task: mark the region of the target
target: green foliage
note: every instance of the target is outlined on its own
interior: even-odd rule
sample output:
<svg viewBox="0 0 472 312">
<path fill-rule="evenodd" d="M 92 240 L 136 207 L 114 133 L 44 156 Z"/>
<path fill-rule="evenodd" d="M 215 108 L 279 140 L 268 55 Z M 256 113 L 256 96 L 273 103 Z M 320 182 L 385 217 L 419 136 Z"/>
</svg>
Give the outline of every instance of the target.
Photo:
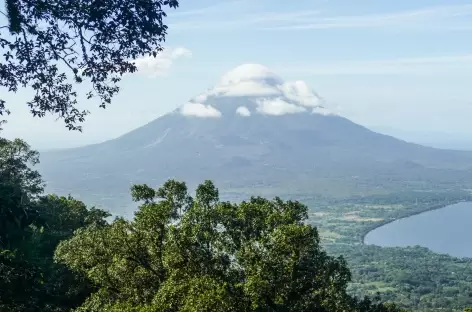
<svg viewBox="0 0 472 312">
<path fill-rule="evenodd" d="M 76 229 L 82 227 L 100 227 L 105 225 L 105 219 L 109 214 L 97 209 L 86 209 L 84 204 L 70 197 L 41 196 L 42 183 L 40 175 L 30 167 L 38 162 L 38 153 L 31 150 L 26 143 L 18 139 L 13 141 L 1 139 L 0 146 L 0 311 L 68 311 L 82 303 L 92 290 L 92 285 L 80 275 L 74 274 L 63 265 L 54 262 L 53 255 L 58 242 L 71 237 Z"/>
<path fill-rule="evenodd" d="M 387 195 L 367 196 L 327 202 L 308 200 L 313 208 L 310 221 L 318 228 L 327 251 L 333 255 L 343 255 L 347 262 L 352 275 L 352 281 L 347 289 L 349 293 L 358 296 L 380 293 L 384 300 L 391 301 L 412 311 L 460 311 L 472 305 L 472 259 L 460 259 L 447 255 L 436 253 L 422 247 L 388 248 L 362 244 L 364 234 L 377 227 L 394 220 L 461 202 L 471 200 L 470 191 L 458 189 L 424 192 L 411 190 Z"/>
<path fill-rule="evenodd" d="M 382 248 L 375 246 L 339 246 L 335 249 L 330 247 L 330 252 L 344 254 L 348 262 L 355 282 L 351 284 L 350 291 L 357 295 L 380 291 L 383 298 L 414 310 L 442 311 L 447 308 L 453 311 L 460 311 L 465 307 L 470 306 L 472 302 L 472 261 L 468 259 L 459 259 L 446 255 L 442 255 L 434 253 L 425 248 L 419 247 L 397 248 Z"/>
<path fill-rule="evenodd" d="M 56 259 L 77 273 L 87 277 L 97 288 L 77 311 L 316 311 L 400 311 L 393 305 L 386 305 L 366 299 L 358 300 L 346 294 L 350 274 L 343 259 L 330 257 L 321 248 L 317 229 L 305 223 L 307 216 L 307 207 L 295 201 L 284 201 L 278 198 L 271 200 L 255 197 L 239 204 L 220 202 L 218 190 L 209 180 L 197 187 L 195 199 L 190 196 L 184 183 L 170 180 L 156 191 L 145 185 L 134 185 L 131 191 L 133 199 L 142 203 L 133 220 L 118 218 L 110 224 L 99 227 L 87 227 L 77 230 L 72 238 L 61 242 L 56 251 Z"/>
<path fill-rule="evenodd" d="M 123 74 L 137 71 L 133 60 L 141 56 L 149 55 L 155 57 L 162 49 L 161 45 L 167 33 L 167 26 L 162 22 L 165 15 L 164 8 L 178 8 L 178 0 L 130 0 L 124 1 L 68 0 L 28 1 L 6 0 L 8 25 L 0 25 L 0 51 L 2 55 L 0 66 L 0 88 L 4 88 L 11 92 L 17 92 L 20 87 L 31 87 L 34 92 L 33 98 L 27 103 L 33 115 L 42 117 L 47 113 L 51 113 L 64 120 L 67 127 L 72 130 L 80 130 L 79 123 L 84 121 L 87 111 L 80 111 L 77 107 L 77 94 L 74 88 L 74 83 L 89 82 L 91 91 L 87 93 L 87 98 L 98 97 L 102 108 L 111 103 L 112 97 L 120 90 L 117 85 Z M 0 98 L 0 114 L 9 113 L 5 106 L 5 101 Z"/>
<path fill-rule="evenodd" d="M 46 196 L 37 200 L 34 205 L 37 210 L 37 216 L 28 227 L 22 230 L 24 234 L 20 241 L 11 241 L 10 250 L 4 248 L 0 253 L 0 271 L 1 275 L 0 282 L 0 310 L 5 309 L 9 311 L 67 311 L 82 303 L 92 290 L 92 286 L 83 276 L 73 273 L 63 265 L 55 263 L 53 257 L 55 249 L 59 241 L 72 237 L 74 230 L 80 227 L 99 227 L 105 224 L 104 218 L 109 215 L 96 209 L 87 210 L 82 203 L 71 198 L 52 196 Z"/>
<path fill-rule="evenodd" d="M 29 146 L 23 141 L 19 139 L 12 141 L 0 138 L 0 248 L 10 248 L 13 241 L 19 241 L 26 238 L 24 229 L 27 228 L 36 217 L 36 212 L 32 201 L 42 192 L 42 182 L 39 173 L 29 167 L 38 163 L 38 153 L 31 150 Z"/>
</svg>

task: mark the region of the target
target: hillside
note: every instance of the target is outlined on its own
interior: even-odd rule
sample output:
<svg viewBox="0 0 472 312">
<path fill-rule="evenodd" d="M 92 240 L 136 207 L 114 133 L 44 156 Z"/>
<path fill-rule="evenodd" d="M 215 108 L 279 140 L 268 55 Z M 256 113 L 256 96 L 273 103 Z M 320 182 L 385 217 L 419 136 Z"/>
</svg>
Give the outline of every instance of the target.
<svg viewBox="0 0 472 312">
<path fill-rule="evenodd" d="M 79 148 L 47 152 L 42 155 L 40 169 L 51 191 L 72 194 L 95 203 L 122 207 L 121 214 L 129 202 L 128 191 L 131 183 L 148 183 L 157 185 L 170 178 L 188 181 L 191 186 L 205 179 L 212 179 L 230 196 L 245 192 L 254 193 L 282 189 L 285 194 L 306 193 L 328 196 L 343 196 L 385 191 L 400 188 L 424 189 L 472 186 L 472 153 L 436 149 L 405 142 L 370 130 L 331 112 L 322 99 L 302 81 L 286 82 L 261 65 L 246 64 L 236 68 L 224 75 L 214 87 L 195 97 L 174 111 L 116 139 L 99 144 Z"/>
</svg>

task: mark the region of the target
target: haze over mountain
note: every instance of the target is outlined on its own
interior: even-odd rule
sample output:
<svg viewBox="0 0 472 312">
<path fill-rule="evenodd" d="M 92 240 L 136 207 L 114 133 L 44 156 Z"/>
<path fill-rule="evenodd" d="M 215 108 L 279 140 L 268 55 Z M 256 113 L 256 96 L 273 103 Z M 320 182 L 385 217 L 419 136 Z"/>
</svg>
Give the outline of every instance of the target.
<svg viewBox="0 0 472 312">
<path fill-rule="evenodd" d="M 399 129 L 391 127 L 379 126 L 370 127 L 371 130 L 398 138 L 412 143 L 444 149 L 465 150 L 472 151 L 472 140 L 468 134 L 464 133 L 453 133 L 434 131 L 416 131 Z"/>
<path fill-rule="evenodd" d="M 205 179 L 212 179 L 227 195 L 250 194 L 283 190 L 283 195 L 296 193 L 329 196 L 361 194 L 398 188 L 420 189 L 425 185 L 443 188 L 453 184 L 467 187 L 472 184 L 472 152 L 441 150 L 409 143 L 371 131 L 338 115 L 327 106 L 324 100 L 303 81 L 287 82 L 262 65 L 244 64 L 226 73 L 215 86 L 196 96 L 170 113 L 120 137 L 100 144 L 71 149 L 42 153 L 40 170 L 48 184 L 49 192 L 69 193 L 92 203 L 101 204 L 117 213 L 126 213 L 130 201 L 129 188 L 132 183 L 146 183 L 156 186 L 169 178 L 187 181 L 191 186 Z"/>
</svg>

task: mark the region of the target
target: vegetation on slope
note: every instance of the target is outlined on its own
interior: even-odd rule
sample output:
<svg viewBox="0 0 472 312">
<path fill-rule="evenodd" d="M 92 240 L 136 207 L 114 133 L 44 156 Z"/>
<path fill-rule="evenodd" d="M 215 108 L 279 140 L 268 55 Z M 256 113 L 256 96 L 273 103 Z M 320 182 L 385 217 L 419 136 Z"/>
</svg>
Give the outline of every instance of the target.
<svg viewBox="0 0 472 312">
<path fill-rule="evenodd" d="M 30 150 L 26 142 L 2 140 L 0 146 L 0 209 L 2 225 L 0 231 L 0 311 L 139 311 L 387 311 L 400 311 L 392 304 L 384 304 L 366 298 L 359 300 L 345 292 L 351 277 L 344 259 L 331 257 L 322 250 L 316 228 L 306 224 L 307 207 L 295 201 L 269 200 L 257 198 L 238 204 L 219 201 L 218 191 L 209 180 L 198 187 L 195 198 L 190 197 L 184 183 L 169 181 L 156 191 L 145 185 L 135 185 L 132 189 L 133 199 L 142 203 L 133 220 L 115 219 L 111 224 L 105 221 L 109 214 L 96 208 L 87 209 L 83 203 L 70 197 L 42 196 L 42 179 L 30 166 L 37 162 L 37 153 Z"/>
<path fill-rule="evenodd" d="M 8 141 L 1 138 L 0 143 L 0 311 L 67 311 L 79 305 L 92 291 L 93 287 L 82 275 L 73 273 L 66 266 L 54 262 L 53 255 L 55 248 L 60 241 L 71 237 L 76 229 L 86 226 L 103 226 L 106 213 L 96 209 L 87 209 L 83 203 L 70 198 L 52 195 L 46 196 L 41 195 L 42 183 L 40 175 L 29 167 L 38 161 L 38 154 L 30 150 L 28 145 L 20 140 Z"/>
<path fill-rule="evenodd" d="M 359 295 L 380 293 L 383 299 L 390 300 L 412 311 L 461 311 L 466 307 L 472 306 L 472 259 L 459 259 L 448 255 L 438 254 L 420 246 L 403 248 L 383 248 L 371 245 L 364 245 L 362 241 L 365 234 L 372 229 L 397 219 L 470 199 L 470 190 L 444 190 L 440 192 L 405 191 L 398 193 L 332 201 L 323 203 L 318 199 L 311 202 L 310 222 L 319 229 L 323 244 L 330 254 L 344 256 L 352 273 L 353 278 L 348 290 L 352 294 Z"/>
</svg>

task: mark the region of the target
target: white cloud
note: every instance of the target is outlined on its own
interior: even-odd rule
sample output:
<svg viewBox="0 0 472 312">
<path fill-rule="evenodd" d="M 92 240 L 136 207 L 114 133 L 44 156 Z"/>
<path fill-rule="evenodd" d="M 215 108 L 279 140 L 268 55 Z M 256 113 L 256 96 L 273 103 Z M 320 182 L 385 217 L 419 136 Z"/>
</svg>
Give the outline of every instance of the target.
<svg viewBox="0 0 472 312">
<path fill-rule="evenodd" d="M 159 53 L 158 53 L 156 57 L 150 56 L 142 57 L 135 60 L 135 64 L 138 69 L 138 73 L 145 75 L 151 78 L 154 78 L 158 76 L 165 76 L 169 71 L 175 61 L 182 58 L 188 58 L 192 56 L 191 51 L 185 48 L 180 47 L 178 48 L 171 48 L 165 49 Z"/>
<path fill-rule="evenodd" d="M 184 105 L 180 108 L 180 113 L 185 116 L 189 116 L 205 118 L 218 118 L 222 116 L 221 112 L 216 109 L 212 106 L 210 105 L 206 105 L 199 103 L 188 103 Z"/>
<path fill-rule="evenodd" d="M 205 103 L 207 101 L 208 97 L 211 94 L 207 93 L 203 93 L 199 95 L 194 97 L 191 102 L 200 103 Z"/>
<path fill-rule="evenodd" d="M 278 76 L 267 68 L 258 64 L 242 64 L 224 74 L 217 85 L 212 91 L 214 94 L 222 96 L 267 96 L 280 94 L 280 91 L 275 86 L 283 83 L 283 80 Z"/>
<path fill-rule="evenodd" d="M 243 64 L 232 69 L 223 75 L 220 81 L 220 85 L 231 85 L 247 81 L 258 81 L 262 83 L 273 83 L 278 84 L 282 83 L 282 79 L 266 67 L 262 65 L 258 64 Z"/>
<path fill-rule="evenodd" d="M 273 99 L 265 99 L 257 100 L 257 112 L 268 115 L 279 116 L 287 114 L 291 114 L 305 112 L 306 110 L 304 107 L 298 106 L 294 104 L 286 102 L 286 101 L 280 98 Z"/>
<path fill-rule="evenodd" d="M 320 114 L 326 116 L 331 115 L 335 115 L 332 112 L 327 109 L 323 107 L 315 107 L 314 109 L 313 107 L 312 113 L 315 114 Z"/>
<path fill-rule="evenodd" d="M 201 111 L 209 96 L 222 97 L 226 96 L 233 97 L 243 96 L 256 97 L 257 112 L 270 115 L 281 115 L 308 111 L 306 108 L 319 108 L 319 110 L 313 110 L 313 112 L 325 114 L 329 113 L 327 109 L 322 107 L 322 99 L 302 80 L 284 83 L 282 79 L 264 66 L 256 64 L 246 64 L 237 67 L 225 74 L 216 86 L 197 96 L 192 99 L 190 103 L 197 103 L 202 105 L 194 107 Z M 242 116 L 250 116 L 251 114 L 247 107 L 242 106 L 237 108 L 236 113 Z"/>
<path fill-rule="evenodd" d="M 321 105 L 321 100 L 319 96 L 313 91 L 311 89 L 304 81 L 298 81 L 283 83 L 280 87 L 285 97 L 292 101 L 294 101 L 304 106 L 311 107 L 316 107 Z"/>
<path fill-rule="evenodd" d="M 190 57 L 192 56 L 192 52 L 189 50 L 185 48 L 179 47 L 180 48 L 172 49 L 171 52 L 171 58 L 174 59 L 180 58 L 183 57 Z M 165 52 L 165 51 L 166 50 L 162 51 Z"/>
<path fill-rule="evenodd" d="M 232 85 L 224 86 L 218 86 L 214 89 L 217 93 L 223 96 L 265 96 L 276 95 L 280 94 L 280 91 L 272 86 L 267 85 L 256 81 L 246 81 L 238 83 Z"/>
<path fill-rule="evenodd" d="M 206 101 L 209 96 L 268 96 L 281 95 L 281 91 L 277 86 L 283 84 L 283 80 L 264 66 L 257 64 L 244 64 L 237 67 L 224 74 L 217 85 L 203 93 L 193 99 L 194 102 L 202 103 Z"/>
<path fill-rule="evenodd" d="M 168 26 L 173 30 L 197 30 L 206 29 L 214 31 L 225 31 L 232 29 L 248 28 L 266 30 L 315 30 L 349 28 L 367 28 L 403 30 L 412 30 L 433 31 L 437 30 L 446 31 L 472 29 L 472 4 L 459 4 L 422 7 L 396 12 L 380 12 L 371 14 L 347 15 L 333 15 L 321 14 L 319 3 L 297 10 L 287 10 L 283 12 L 267 12 L 267 3 L 258 3 L 258 5 L 250 6 L 239 6 L 243 8 L 235 11 L 235 7 L 225 6 L 208 8 L 198 11 L 198 19 L 177 21 Z"/>
<path fill-rule="evenodd" d="M 331 29 L 332 28 L 367 28 L 378 27 L 415 28 L 427 26 L 437 26 L 436 23 L 445 23 L 451 25 L 450 21 L 458 18 L 472 15 L 472 5 L 467 4 L 463 5 L 447 5 L 423 8 L 397 12 L 387 13 L 381 13 L 365 15 L 341 16 L 329 16 L 317 18 L 310 21 L 302 21 L 298 20 L 286 25 L 280 26 L 268 27 L 268 29 L 277 30 Z"/>
<path fill-rule="evenodd" d="M 230 97 L 249 96 L 268 96 L 279 95 L 282 93 L 279 89 L 260 83 L 256 81 L 246 81 L 242 82 L 229 85 L 217 85 L 198 95 L 192 98 L 191 102 L 198 103 L 205 103 L 209 97 L 216 96 L 226 96 Z"/>
<path fill-rule="evenodd" d="M 225 14 L 226 18 L 222 21 L 221 17 L 224 10 L 216 10 L 208 8 L 207 10 L 202 9 L 199 13 L 205 15 L 209 18 L 204 19 L 201 17 L 197 20 L 188 21 L 188 18 L 184 21 L 178 21 L 173 23 L 169 23 L 169 28 L 173 30 L 184 30 L 207 29 L 219 30 L 238 29 L 242 27 L 261 27 L 265 25 L 277 24 L 285 22 L 292 22 L 293 20 L 302 21 L 310 21 L 320 14 L 320 10 L 309 10 L 286 12 L 267 12 L 267 6 L 259 4 L 259 11 L 253 2 L 246 6 L 254 9 L 248 14 L 244 12 L 237 12 L 233 9 L 230 11 L 231 15 Z"/>
<path fill-rule="evenodd" d="M 251 116 L 251 113 L 248 108 L 244 106 L 241 106 L 236 109 L 236 113 L 242 116 L 246 117 Z"/>
</svg>

